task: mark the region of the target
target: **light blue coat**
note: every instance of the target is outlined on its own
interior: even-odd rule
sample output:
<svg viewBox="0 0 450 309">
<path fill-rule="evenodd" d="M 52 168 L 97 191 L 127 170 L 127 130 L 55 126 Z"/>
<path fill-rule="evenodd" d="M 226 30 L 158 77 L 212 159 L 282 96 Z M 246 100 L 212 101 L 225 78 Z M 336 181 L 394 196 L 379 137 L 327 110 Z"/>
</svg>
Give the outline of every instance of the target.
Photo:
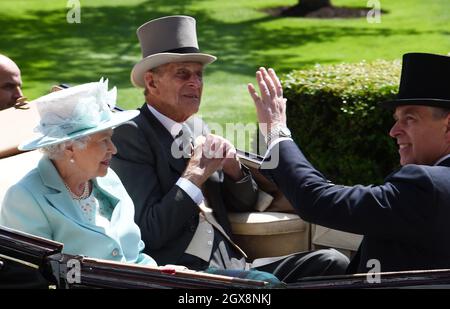
<svg viewBox="0 0 450 309">
<path fill-rule="evenodd" d="M 71 198 L 62 180 L 52 162 L 45 155 L 39 162 L 38 167 L 34 169 L 7 191 L 1 208 L 0 219 L 0 224 L 15 229 L 56 241 L 64 243 L 63 253 L 88 256 L 94 258 L 149 265 L 156 265 L 155 261 L 146 254 L 141 253 L 144 247 L 140 231 L 134 220 L 134 204 L 116 174 L 110 169 L 105 177 L 94 178 L 93 183 L 103 194 L 109 198 L 114 208 L 111 218 L 110 227 L 106 230 L 102 227 L 98 227 L 86 222 L 79 207 Z"/>
</svg>

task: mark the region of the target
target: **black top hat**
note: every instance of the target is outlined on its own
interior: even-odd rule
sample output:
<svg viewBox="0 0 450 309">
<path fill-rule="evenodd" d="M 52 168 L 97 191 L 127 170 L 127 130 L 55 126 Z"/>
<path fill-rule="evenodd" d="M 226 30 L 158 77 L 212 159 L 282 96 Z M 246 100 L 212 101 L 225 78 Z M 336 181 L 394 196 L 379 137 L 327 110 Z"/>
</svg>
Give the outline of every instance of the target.
<svg viewBox="0 0 450 309">
<path fill-rule="evenodd" d="M 394 108 L 400 105 L 421 105 L 450 108 L 450 57 L 448 56 L 425 53 L 408 53 L 403 56 L 402 70 L 400 84 L 397 99 L 381 103 L 381 107 Z"/>
</svg>

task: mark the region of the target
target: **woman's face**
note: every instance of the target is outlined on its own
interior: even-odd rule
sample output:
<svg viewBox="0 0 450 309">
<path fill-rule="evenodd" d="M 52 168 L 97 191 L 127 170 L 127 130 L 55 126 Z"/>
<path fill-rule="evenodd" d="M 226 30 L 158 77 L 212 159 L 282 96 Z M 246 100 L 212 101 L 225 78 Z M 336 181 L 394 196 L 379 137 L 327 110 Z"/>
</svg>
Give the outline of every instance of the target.
<svg viewBox="0 0 450 309">
<path fill-rule="evenodd" d="M 73 159 L 79 172 L 88 179 L 91 179 L 97 177 L 102 177 L 106 175 L 112 157 L 117 151 L 117 150 L 111 139 L 113 132 L 112 128 L 89 136 L 90 137 L 85 148 L 81 149 L 74 147 L 72 160 Z"/>
</svg>

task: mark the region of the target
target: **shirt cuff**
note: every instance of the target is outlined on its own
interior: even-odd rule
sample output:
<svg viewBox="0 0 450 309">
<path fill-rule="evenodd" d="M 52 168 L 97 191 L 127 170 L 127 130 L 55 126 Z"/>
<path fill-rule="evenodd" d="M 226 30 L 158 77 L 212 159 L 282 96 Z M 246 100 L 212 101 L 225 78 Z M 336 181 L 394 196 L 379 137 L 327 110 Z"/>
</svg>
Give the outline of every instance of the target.
<svg viewBox="0 0 450 309">
<path fill-rule="evenodd" d="M 192 182 L 185 178 L 180 177 L 176 183 L 177 187 L 178 186 L 189 195 L 190 198 L 198 205 L 199 205 L 203 202 L 204 198 L 204 197 L 201 190 L 194 184 Z"/>
<path fill-rule="evenodd" d="M 272 148 L 276 145 L 282 141 L 287 140 L 293 141 L 293 139 L 288 137 L 279 137 L 271 141 L 270 145 L 268 145 L 268 148 L 264 156 L 265 159 L 269 154 Z"/>
</svg>

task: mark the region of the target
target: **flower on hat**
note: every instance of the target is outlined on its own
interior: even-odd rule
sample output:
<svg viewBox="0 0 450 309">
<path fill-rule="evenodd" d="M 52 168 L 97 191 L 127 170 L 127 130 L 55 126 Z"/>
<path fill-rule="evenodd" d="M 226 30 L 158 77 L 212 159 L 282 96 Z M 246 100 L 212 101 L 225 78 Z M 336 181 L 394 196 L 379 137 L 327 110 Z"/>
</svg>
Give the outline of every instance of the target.
<svg viewBox="0 0 450 309">
<path fill-rule="evenodd" d="M 61 138 L 75 132 L 96 127 L 101 123 L 111 119 L 111 115 L 116 103 L 117 93 L 116 86 L 108 92 L 108 80 L 101 78 L 99 82 L 85 84 L 53 93 L 36 100 L 37 107 L 41 118 L 40 123 L 34 130 L 47 137 L 57 138 Z"/>
<path fill-rule="evenodd" d="M 17 147 L 21 150 L 31 150 L 58 144 L 70 140 L 97 133 L 110 128 L 114 128 L 134 118 L 139 115 L 139 110 L 133 110 L 113 112 L 116 103 L 117 93 L 116 87 L 108 91 L 108 80 L 102 79 L 98 82 L 88 83 L 51 93 L 34 101 L 40 116 L 40 122 L 35 131 L 41 133 L 37 137 L 22 143 Z"/>
</svg>

